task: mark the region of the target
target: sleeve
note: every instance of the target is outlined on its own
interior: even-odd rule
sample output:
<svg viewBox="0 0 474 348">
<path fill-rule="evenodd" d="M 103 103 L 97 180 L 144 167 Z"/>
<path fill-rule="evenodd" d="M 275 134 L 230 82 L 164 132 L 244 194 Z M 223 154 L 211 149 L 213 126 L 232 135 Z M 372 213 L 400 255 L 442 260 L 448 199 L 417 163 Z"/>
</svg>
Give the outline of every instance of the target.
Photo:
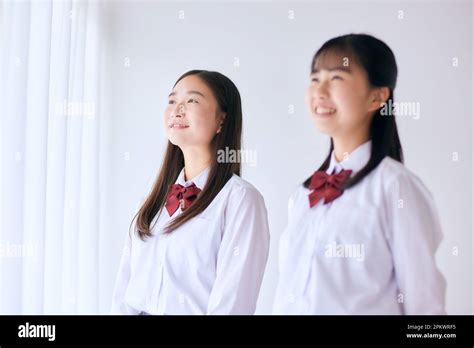
<svg viewBox="0 0 474 348">
<path fill-rule="evenodd" d="M 287 216 L 288 220 L 289 220 L 293 213 L 295 205 L 295 203 L 298 199 L 300 194 L 301 194 L 301 185 L 299 185 L 293 192 L 290 196 L 288 200 L 287 212 Z"/>
<path fill-rule="evenodd" d="M 207 314 L 254 314 L 268 256 L 270 239 L 266 208 L 263 198 L 255 188 L 241 187 L 230 194 L 225 214 L 225 219 L 223 235 L 217 257 L 216 278 L 209 299 Z"/>
<path fill-rule="evenodd" d="M 294 207 L 295 201 L 295 194 L 292 194 L 288 200 L 287 215 L 288 219 L 291 215 Z"/>
<path fill-rule="evenodd" d="M 110 314 L 138 314 L 139 312 L 126 304 L 124 300 L 125 294 L 129 283 L 131 272 L 131 254 L 132 242 L 131 238 L 127 232 L 126 239 L 123 250 L 122 256 L 120 262 L 119 269 L 117 274 L 116 279 L 112 300 L 112 304 Z"/>
<path fill-rule="evenodd" d="M 387 220 L 389 244 L 391 248 L 394 265 L 394 269 L 399 291 L 398 300 L 403 306 L 404 314 L 445 314 L 445 295 L 446 283 L 443 276 L 436 266 L 435 253 L 443 237 L 437 212 L 431 194 L 419 179 L 410 173 L 404 173 L 399 175 L 392 181 L 387 194 L 389 201 L 387 202 L 388 212 Z"/>
</svg>

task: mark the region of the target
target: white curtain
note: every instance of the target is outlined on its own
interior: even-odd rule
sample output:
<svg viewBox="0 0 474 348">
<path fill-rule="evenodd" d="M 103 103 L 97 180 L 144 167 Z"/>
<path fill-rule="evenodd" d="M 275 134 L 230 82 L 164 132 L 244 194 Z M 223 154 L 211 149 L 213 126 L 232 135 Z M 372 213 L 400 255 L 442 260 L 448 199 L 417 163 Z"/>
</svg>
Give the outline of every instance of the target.
<svg viewBox="0 0 474 348">
<path fill-rule="evenodd" d="M 42 1 L 22 2 L 6 1 L 1 4 L 0 43 L 1 74 L 0 85 L 0 186 L 1 190 L 0 217 L 0 314 L 26 314 L 99 313 L 99 276 L 98 272 L 100 212 L 100 168 L 99 161 L 100 139 L 100 98 L 101 28 L 100 23 L 101 1 L 79 1 Z"/>
</svg>

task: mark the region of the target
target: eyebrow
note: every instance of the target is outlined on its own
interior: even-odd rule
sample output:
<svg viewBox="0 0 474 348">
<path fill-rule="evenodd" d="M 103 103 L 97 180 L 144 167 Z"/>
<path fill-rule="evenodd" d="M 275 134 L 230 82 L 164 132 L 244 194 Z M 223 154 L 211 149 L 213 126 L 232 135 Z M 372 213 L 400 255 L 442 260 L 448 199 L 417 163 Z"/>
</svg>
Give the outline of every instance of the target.
<svg viewBox="0 0 474 348">
<path fill-rule="evenodd" d="M 338 67 L 330 68 L 314 69 L 312 70 L 312 74 L 314 74 L 320 72 L 322 70 L 326 70 L 331 72 L 334 71 L 340 71 L 348 73 L 351 73 L 351 71 L 349 67 L 346 67 L 340 66 Z"/>
<path fill-rule="evenodd" d="M 189 91 L 185 94 L 189 95 L 190 94 L 196 94 L 202 96 L 204 99 L 205 97 L 201 92 L 197 91 Z M 171 97 L 177 94 L 176 92 L 171 92 L 168 97 Z"/>
</svg>

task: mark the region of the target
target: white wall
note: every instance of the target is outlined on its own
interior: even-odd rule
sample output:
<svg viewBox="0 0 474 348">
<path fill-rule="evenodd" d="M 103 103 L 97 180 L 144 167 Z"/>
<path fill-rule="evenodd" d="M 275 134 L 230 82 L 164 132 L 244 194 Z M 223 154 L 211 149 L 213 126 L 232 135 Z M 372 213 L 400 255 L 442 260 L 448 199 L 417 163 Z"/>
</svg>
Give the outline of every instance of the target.
<svg viewBox="0 0 474 348">
<path fill-rule="evenodd" d="M 214 2 L 113 2 L 106 4 L 107 22 L 106 50 L 104 55 L 105 101 L 103 130 L 107 145 L 102 152 L 104 164 L 108 169 L 103 178 L 105 193 L 101 204 L 107 211 L 102 221 L 106 234 L 101 237 L 114 251 L 113 258 L 100 257 L 102 311 L 107 312 L 124 236 L 138 203 L 147 193 L 159 167 L 164 148 L 165 139 L 161 121 L 167 94 L 180 74 L 194 68 L 216 70 L 230 77 L 241 91 L 244 111 L 244 147 L 258 152 L 257 167 L 244 167 L 243 177 L 255 185 L 264 195 L 268 209 L 272 240 L 270 255 L 258 305 L 257 313 L 270 313 L 277 279 L 277 248 L 279 237 L 286 224 L 287 198 L 297 185 L 315 170 L 327 153 L 328 139 L 316 131 L 305 109 L 304 98 L 312 55 L 323 42 L 332 37 L 351 32 L 366 32 L 382 39 L 394 50 L 399 68 L 399 81 L 395 92 L 397 101 L 412 101 L 421 103 L 420 119 L 399 118 L 398 123 L 407 166 L 422 178 L 434 195 L 438 207 L 445 236 L 437 256 L 439 265 L 448 282 L 447 309 L 450 314 L 474 313 L 473 305 L 472 142 L 472 66 L 473 58 L 472 3 L 468 1 L 377 3 L 372 1 L 340 2 L 232 2 L 225 4 Z M 452 66 L 452 57 L 458 57 L 458 67 Z M 453 161 L 453 152 L 458 152 L 459 160 Z M 288 19 L 290 10 L 294 11 L 294 19 Z M 180 10 L 184 10 L 184 19 L 179 19 Z M 453 248 L 458 248 L 458 256 L 453 255 Z M 399 10 L 403 11 L 403 19 L 399 19 Z M 240 66 L 234 66 L 235 59 L 239 60 Z M 289 113 L 291 104 L 295 113 Z"/>
</svg>

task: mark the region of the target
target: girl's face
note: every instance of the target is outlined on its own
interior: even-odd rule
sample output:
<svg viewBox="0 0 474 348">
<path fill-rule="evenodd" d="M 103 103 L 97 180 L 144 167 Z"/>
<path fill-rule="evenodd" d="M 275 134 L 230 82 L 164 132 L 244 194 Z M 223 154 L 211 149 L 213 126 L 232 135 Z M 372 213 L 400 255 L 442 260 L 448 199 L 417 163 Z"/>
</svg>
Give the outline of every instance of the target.
<svg viewBox="0 0 474 348">
<path fill-rule="evenodd" d="M 224 117 L 218 108 L 217 102 L 210 88 L 196 75 L 189 75 L 179 81 L 173 89 L 168 98 L 168 104 L 164 114 L 164 123 L 168 139 L 173 144 L 181 148 L 186 147 L 208 147 L 216 134 L 220 132 L 220 126 Z"/>
<path fill-rule="evenodd" d="M 320 131 L 333 137 L 347 137 L 362 132 L 368 132 L 373 111 L 377 110 L 382 102 L 378 98 L 377 89 L 370 87 L 366 73 L 355 60 L 345 56 L 331 53 L 323 53 L 316 61 L 312 70 L 310 86 L 307 91 L 306 102 L 315 125 Z"/>
</svg>

